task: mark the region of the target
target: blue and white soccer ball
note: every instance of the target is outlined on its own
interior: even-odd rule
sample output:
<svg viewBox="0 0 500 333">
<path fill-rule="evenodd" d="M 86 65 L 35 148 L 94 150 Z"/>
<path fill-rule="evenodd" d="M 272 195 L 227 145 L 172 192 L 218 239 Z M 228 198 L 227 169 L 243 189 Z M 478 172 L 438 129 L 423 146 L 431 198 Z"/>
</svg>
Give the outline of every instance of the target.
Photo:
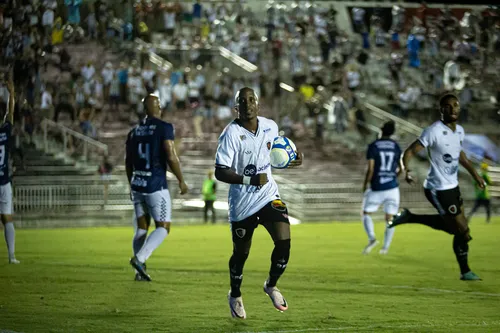
<svg viewBox="0 0 500 333">
<path fill-rule="evenodd" d="M 288 138 L 283 136 L 279 136 L 274 139 L 271 150 L 270 155 L 271 167 L 279 169 L 283 169 L 287 168 L 292 161 L 296 159 L 297 156 L 295 144 Z"/>
</svg>

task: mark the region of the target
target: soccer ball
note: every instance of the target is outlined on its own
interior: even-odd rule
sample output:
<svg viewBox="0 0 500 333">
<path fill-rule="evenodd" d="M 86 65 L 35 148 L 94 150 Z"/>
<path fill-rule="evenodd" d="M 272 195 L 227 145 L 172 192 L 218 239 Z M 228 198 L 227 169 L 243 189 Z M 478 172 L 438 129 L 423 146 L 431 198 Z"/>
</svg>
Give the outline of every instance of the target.
<svg viewBox="0 0 500 333">
<path fill-rule="evenodd" d="M 279 169 L 284 169 L 288 167 L 291 161 L 295 160 L 297 156 L 295 144 L 288 138 L 283 136 L 279 136 L 274 139 L 271 150 L 270 155 L 271 167 Z"/>
</svg>

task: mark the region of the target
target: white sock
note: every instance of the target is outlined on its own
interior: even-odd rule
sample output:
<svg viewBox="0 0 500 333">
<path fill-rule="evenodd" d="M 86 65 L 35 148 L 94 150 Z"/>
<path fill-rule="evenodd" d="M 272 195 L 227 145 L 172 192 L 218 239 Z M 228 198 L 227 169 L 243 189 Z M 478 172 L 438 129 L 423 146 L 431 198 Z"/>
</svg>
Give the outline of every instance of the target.
<svg viewBox="0 0 500 333">
<path fill-rule="evenodd" d="M 392 241 L 393 236 L 395 231 L 395 228 L 390 228 L 386 227 L 384 235 L 384 240 L 383 249 L 387 249 L 389 248 Z"/>
<path fill-rule="evenodd" d="M 133 240 L 133 251 L 134 255 L 138 255 L 136 254 L 140 251 L 144 244 L 146 240 L 147 234 L 147 230 L 136 228 Z"/>
<path fill-rule="evenodd" d="M 9 259 L 15 259 L 15 232 L 14 223 L 10 222 L 9 222 L 4 225 L 4 233 L 8 251 Z"/>
<path fill-rule="evenodd" d="M 141 249 L 136 255 L 136 256 L 141 263 L 144 263 L 151 255 L 155 249 L 159 247 L 159 246 L 167 236 L 168 234 L 167 230 L 162 227 L 157 227 L 149 236 L 146 241 L 144 245 Z"/>
<path fill-rule="evenodd" d="M 375 238 L 374 227 L 372 219 L 370 215 L 364 214 L 363 217 L 363 223 L 364 227 L 369 239 L 369 241 L 375 240 Z"/>
</svg>

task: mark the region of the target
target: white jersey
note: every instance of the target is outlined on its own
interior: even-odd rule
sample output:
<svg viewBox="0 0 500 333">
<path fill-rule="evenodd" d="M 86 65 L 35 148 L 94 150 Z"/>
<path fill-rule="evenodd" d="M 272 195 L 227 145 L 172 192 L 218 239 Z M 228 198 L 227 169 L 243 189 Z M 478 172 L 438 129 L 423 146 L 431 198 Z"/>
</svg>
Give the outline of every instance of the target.
<svg viewBox="0 0 500 333">
<path fill-rule="evenodd" d="M 258 128 L 255 135 L 246 129 L 236 120 L 230 123 L 224 130 L 220 136 L 216 156 L 216 167 L 225 167 L 231 169 L 240 175 L 247 176 L 252 176 L 261 173 L 266 173 L 269 181 L 264 186 L 258 186 L 239 184 L 231 184 L 229 192 L 229 220 L 232 222 L 241 221 L 257 212 L 271 201 L 279 198 L 278 186 L 273 178 L 271 173 L 270 156 L 270 152 L 273 141 L 278 135 L 278 126 L 274 121 L 263 117 L 258 117 Z"/>
<path fill-rule="evenodd" d="M 459 159 L 465 135 L 463 127 L 457 124 L 455 133 L 441 121 L 437 121 L 424 130 L 419 139 L 420 143 L 427 149 L 431 166 L 424 184 L 424 188 L 431 190 L 445 190 L 452 189 L 458 186 L 458 179 Z"/>
</svg>

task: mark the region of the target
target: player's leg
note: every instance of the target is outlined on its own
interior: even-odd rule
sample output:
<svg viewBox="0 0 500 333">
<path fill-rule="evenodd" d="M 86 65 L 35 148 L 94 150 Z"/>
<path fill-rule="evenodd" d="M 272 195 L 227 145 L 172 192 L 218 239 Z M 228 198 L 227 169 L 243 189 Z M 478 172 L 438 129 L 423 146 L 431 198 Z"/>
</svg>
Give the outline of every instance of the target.
<svg viewBox="0 0 500 333">
<path fill-rule="evenodd" d="M 285 203 L 280 200 L 274 200 L 263 208 L 259 213 L 259 221 L 266 229 L 272 238 L 275 246 L 271 255 L 271 264 L 268 278 L 264 284 L 264 291 L 271 299 L 276 309 L 280 311 L 284 311 L 288 309 L 288 304 L 278 288 L 276 286 L 278 280 L 282 275 L 287 267 L 290 255 L 291 241 L 290 225 L 288 217 L 288 211 Z"/>
<path fill-rule="evenodd" d="M 481 203 L 480 199 L 476 199 L 473 207 L 469 213 L 467 217 L 468 220 L 470 220 L 477 210 L 481 205 Z"/>
<path fill-rule="evenodd" d="M 209 201 L 205 200 L 204 211 L 204 223 L 207 223 L 208 221 L 208 215 L 209 205 Z"/>
<path fill-rule="evenodd" d="M 12 188 L 10 183 L 0 186 L 0 218 L 4 226 L 4 234 L 8 252 L 9 263 L 13 264 L 17 264 L 21 263 L 15 258 L 15 230 L 13 221 L 12 200 Z"/>
<path fill-rule="evenodd" d="M 460 268 L 462 280 L 481 280 L 476 274 L 472 272 L 468 264 L 469 241 L 473 239 L 470 235 L 470 231 L 467 220 L 464 214 L 463 203 L 459 187 L 455 188 L 450 190 L 440 192 L 438 195 L 439 200 L 445 208 L 447 213 L 444 217 L 448 220 L 451 220 L 454 225 L 454 230 L 453 249 Z"/>
<path fill-rule="evenodd" d="M 452 221 L 443 218 L 446 212 L 438 198 L 438 193 L 445 191 L 425 190 L 425 195 L 429 202 L 438 210 L 439 214 L 417 214 L 411 213 L 408 209 L 404 209 L 390 220 L 387 225 L 390 229 L 397 225 L 406 224 L 420 224 L 428 226 L 434 229 L 443 231 L 450 234 L 454 234 L 454 227 Z"/>
<path fill-rule="evenodd" d="M 484 203 L 486 210 L 486 222 L 489 223 L 490 223 L 491 213 L 491 206 L 490 199 L 484 199 Z"/>
<path fill-rule="evenodd" d="M 400 193 L 399 188 L 395 188 L 390 190 L 386 191 L 384 201 L 384 208 L 385 214 L 386 226 L 384 234 L 384 243 L 382 249 L 380 250 L 380 254 L 387 254 L 392 241 L 395 230 L 394 228 L 388 228 L 388 222 L 392 220 L 393 216 L 398 212 L 400 200 Z"/>
<path fill-rule="evenodd" d="M 214 205 L 214 201 L 211 201 L 210 204 L 210 208 L 209 206 L 212 216 L 211 215 L 212 220 L 212 224 L 215 224 L 216 222 L 216 211 Z"/>
<path fill-rule="evenodd" d="M 145 202 L 154 221 L 155 221 L 156 229 L 148 236 L 144 245 L 136 255 L 139 262 L 144 263 L 161 244 L 170 232 L 171 220 L 171 202 L 168 190 L 162 190 L 147 195 Z"/>
<path fill-rule="evenodd" d="M 229 262 L 230 284 L 230 290 L 228 296 L 229 305 L 232 317 L 244 319 L 246 316 L 241 293 L 241 287 L 243 276 L 243 271 L 244 265 L 249 255 L 254 231 L 257 225 L 257 219 L 255 215 L 241 221 L 231 223 L 231 229 L 233 245 L 233 251 Z"/>
<path fill-rule="evenodd" d="M 375 236 L 373 220 L 372 219 L 371 214 L 377 211 L 379 207 L 381 202 L 379 202 L 377 192 L 374 192 L 370 189 L 365 191 L 362 204 L 362 220 L 365 231 L 368 237 L 368 243 L 365 247 L 362 253 L 365 254 L 369 254 L 372 250 L 378 243 Z"/>
<path fill-rule="evenodd" d="M 144 214 L 138 218 L 134 213 L 133 223 L 135 228 L 134 227 L 133 248 L 133 252 L 135 256 L 138 253 L 145 243 L 150 224 L 150 214 Z"/>
</svg>

